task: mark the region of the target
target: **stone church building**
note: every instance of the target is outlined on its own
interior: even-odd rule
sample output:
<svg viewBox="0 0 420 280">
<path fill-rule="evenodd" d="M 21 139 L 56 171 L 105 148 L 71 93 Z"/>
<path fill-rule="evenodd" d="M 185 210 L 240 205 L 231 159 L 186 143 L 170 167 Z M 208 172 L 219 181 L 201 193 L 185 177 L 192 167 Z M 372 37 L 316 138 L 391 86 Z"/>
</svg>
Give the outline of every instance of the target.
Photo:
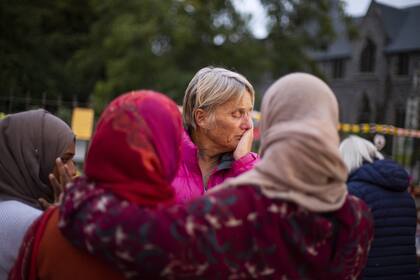
<svg viewBox="0 0 420 280">
<path fill-rule="evenodd" d="M 337 10 L 332 13 L 332 19 L 337 35 L 335 41 L 327 47 L 325 51 L 310 54 L 318 65 L 325 78 L 336 93 L 340 108 L 340 117 L 342 122 L 349 123 L 378 123 L 394 125 L 398 127 L 419 128 L 417 122 L 419 110 L 420 80 L 415 85 L 416 76 L 420 78 L 420 5 L 403 8 L 396 8 L 372 1 L 365 15 L 358 18 L 351 18 L 357 33 L 356 38 L 350 40 L 345 26 Z"/>
</svg>

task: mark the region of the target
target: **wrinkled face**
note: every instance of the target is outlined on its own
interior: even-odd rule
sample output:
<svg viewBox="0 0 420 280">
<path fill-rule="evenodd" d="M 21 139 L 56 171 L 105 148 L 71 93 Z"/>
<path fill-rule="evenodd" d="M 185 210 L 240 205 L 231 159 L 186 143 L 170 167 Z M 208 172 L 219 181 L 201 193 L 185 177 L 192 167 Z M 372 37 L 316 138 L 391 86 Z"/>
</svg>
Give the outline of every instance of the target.
<svg viewBox="0 0 420 280">
<path fill-rule="evenodd" d="M 211 115 L 207 117 L 208 124 L 203 131 L 205 135 L 212 143 L 215 146 L 219 149 L 221 153 L 234 151 L 237 147 L 238 143 L 245 131 L 252 127 L 252 123 L 251 114 L 253 107 L 252 101 L 250 93 L 246 91 L 242 96 L 243 97 L 234 98 L 217 107 Z"/>
<path fill-rule="evenodd" d="M 75 165 L 73 161 L 73 158 L 75 154 L 75 142 L 72 142 L 67 148 L 64 152 L 60 157 L 63 163 L 67 165 L 69 169 L 70 173 L 70 174 L 73 178 L 76 174 L 76 169 Z M 53 170 L 53 173 L 55 177 L 59 180 L 60 180 L 60 176 L 58 173 L 57 167 L 55 166 Z"/>
</svg>

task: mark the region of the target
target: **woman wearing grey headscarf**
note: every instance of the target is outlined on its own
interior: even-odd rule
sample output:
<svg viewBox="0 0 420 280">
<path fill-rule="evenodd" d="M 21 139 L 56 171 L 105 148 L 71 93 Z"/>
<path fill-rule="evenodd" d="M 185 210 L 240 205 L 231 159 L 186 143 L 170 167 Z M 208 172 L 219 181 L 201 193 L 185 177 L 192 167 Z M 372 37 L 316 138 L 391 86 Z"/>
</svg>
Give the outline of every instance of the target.
<svg viewBox="0 0 420 280">
<path fill-rule="evenodd" d="M 62 162 L 67 164 L 70 173 L 74 173 L 75 169 L 71 160 L 74 155 L 74 135 L 66 123 L 44 110 L 40 109 L 13 114 L 0 121 L 0 279 L 6 279 L 8 273 L 16 258 L 21 241 L 26 231 L 31 224 L 41 213 L 40 200 L 44 202 L 53 203 L 56 195 L 49 181 L 50 174 L 54 173 L 57 179 L 57 172 L 55 166 L 56 159 L 60 157 Z"/>
</svg>

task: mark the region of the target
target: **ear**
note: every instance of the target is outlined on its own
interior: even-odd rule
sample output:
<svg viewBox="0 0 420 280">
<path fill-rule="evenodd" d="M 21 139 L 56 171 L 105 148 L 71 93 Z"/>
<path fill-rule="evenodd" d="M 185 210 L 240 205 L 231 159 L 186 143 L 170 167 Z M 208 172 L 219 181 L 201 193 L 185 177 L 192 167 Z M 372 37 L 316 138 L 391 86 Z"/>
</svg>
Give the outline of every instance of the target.
<svg viewBox="0 0 420 280">
<path fill-rule="evenodd" d="M 197 109 L 194 113 L 194 117 L 197 127 L 203 128 L 207 127 L 207 122 L 208 116 L 207 112 L 202 109 Z"/>
</svg>

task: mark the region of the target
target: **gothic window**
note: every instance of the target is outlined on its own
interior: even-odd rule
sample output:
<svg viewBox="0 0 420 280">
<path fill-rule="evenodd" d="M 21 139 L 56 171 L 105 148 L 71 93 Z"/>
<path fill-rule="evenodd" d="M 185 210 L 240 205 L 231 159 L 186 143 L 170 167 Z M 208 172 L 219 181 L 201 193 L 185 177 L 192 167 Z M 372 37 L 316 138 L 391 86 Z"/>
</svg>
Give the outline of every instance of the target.
<svg viewBox="0 0 420 280">
<path fill-rule="evenodd" d="M 405 127 L 405 121 L 406 111 L 404 107 L 402 106 L 398 106 L 395 112 L 395 125 L 398 127 Z"/>
<path fill-rule="evenodd" d="M 371 114 L 370 103 L 367 94 L 363 94 L 363 97 L 361 102 L 360 105 L 361 110 L 359 112 L 358 123 L 369 123 Z"/>
<path fill-rule="evenodd" d="M 362 51 L 360 61 L 360 71 L 363 72 L 374 72 L 375 68 L 375 63 L 376 47 L 372 40 L 368 39 Z"/>
<path fill-rule="evenodd" d="M 336 59 L 332 61 L 332 74 L 334 79 L 336 79 L 343 78 L 345 74 L 345 63 L 344 59 Z"/>
<path fill-rule="evenodd" d="M 409 57 L 408 53 L 402 53 L 398 55 L 397 74 L 402 76 L 404 75 L 408 75 L 409 73 Z"/>
</svg>

